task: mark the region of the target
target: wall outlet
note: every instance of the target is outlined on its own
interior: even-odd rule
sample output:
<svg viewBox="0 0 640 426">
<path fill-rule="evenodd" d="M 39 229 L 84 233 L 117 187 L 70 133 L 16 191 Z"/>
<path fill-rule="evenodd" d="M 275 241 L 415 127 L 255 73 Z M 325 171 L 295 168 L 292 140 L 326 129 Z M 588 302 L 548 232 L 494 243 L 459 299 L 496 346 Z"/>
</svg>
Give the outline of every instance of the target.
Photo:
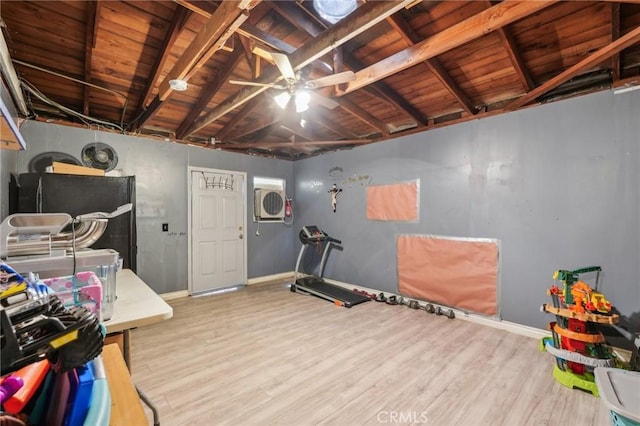
<svg viewBox="0 0 640 426">
<path fill-rule="evenodd" d="M 162 231 L 164 232 L 168 232 L 168 223 L 163 223 L 162 226 Z"/>
</svg>

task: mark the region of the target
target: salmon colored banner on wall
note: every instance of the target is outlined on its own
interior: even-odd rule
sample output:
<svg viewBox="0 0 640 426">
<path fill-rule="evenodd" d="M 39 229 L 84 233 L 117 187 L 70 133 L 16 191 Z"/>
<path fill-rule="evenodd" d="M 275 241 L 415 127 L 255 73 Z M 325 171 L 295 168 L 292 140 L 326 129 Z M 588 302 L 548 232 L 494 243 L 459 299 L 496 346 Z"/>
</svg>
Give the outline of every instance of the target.
<svg viewBox="0 0 640 426">
<path fill-rule="evenodd" d="M 397 239 L 397 251 L 399 290 L 402 295 L 491 316 L 498 315 L 497 293 L 499 265 L 498 266 L 498 240 L 482 239 L 465 239 L 418 235 L 400 235 Z"/>
<path fill-rule="evenodd" d="M 418 222 L 418 199 L 419 189 L 418 180 L 413 181 L 395 184 L 371 186 L 367 186 L 367 219 L 371 220 L 390 221 L 401 221 Z"/>
</svg>

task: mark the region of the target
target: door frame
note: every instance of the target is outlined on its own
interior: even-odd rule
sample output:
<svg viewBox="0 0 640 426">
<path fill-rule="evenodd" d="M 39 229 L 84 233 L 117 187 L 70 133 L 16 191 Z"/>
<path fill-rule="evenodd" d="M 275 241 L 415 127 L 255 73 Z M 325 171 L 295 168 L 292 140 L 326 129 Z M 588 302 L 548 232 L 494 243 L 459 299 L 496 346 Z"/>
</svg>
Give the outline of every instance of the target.
<svg viewBox="0 0 640 426">
<path fill-rule="evenodd" d="M 193 172 L 215 173 L 241 175 L 243 177 L 242 192 L 243 224 L 243 230 L 244 234 L 243 243 L 243 277 L 242 281 L 245 285 L 248 280 L 247 238 L 248 240 L 247 223 L 247 174 L 246 172 L 190 166 L 188 166 L 187 174 L 188 192 L 188 272 L 188 292 L 190 296 L 193 292 L 192 243 L 192 206 L 193 202 L 192 195 L 192 178 Z"/>
</svg>

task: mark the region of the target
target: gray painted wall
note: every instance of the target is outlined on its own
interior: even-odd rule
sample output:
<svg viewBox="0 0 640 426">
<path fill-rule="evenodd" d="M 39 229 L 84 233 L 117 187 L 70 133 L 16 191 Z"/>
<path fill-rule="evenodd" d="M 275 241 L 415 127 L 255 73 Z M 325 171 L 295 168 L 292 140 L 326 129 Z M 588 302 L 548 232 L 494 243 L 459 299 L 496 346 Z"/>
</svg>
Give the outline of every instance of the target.
<svg viewBox="0 0 640 426">
<path fill-rule="evenodd" d="M 344 242 L 344 250 L 331 253 L 326 271 L 327 277 L 384 291 L 397 292 L 395 235 L 399 233 L 437 234 L 450 236 L 496 238 L 501 240 L 501 307 L 503 319 L 544 329 L 550 317 L 539 312 L 539 305 L 548 301 L 544 291 L 553 283 L 551 276 L 556 269 L 572 269 L 595 264 L 604 268 L 599 287 L 627 318 L 633 317 L 636 330 L 640 325 L 640 91 L 617 95 L 604 92 L 507 114 L 292 163 L 119 135 L 33 122 L 22 127 L 29 146 L 27 152 L 15 154 L 0 153 L 3 189 L 9 172 L 25 172 L 30 158 L 43 151 L 63 151 L 78 156 L 83 145 L 97 140 L 113 145 L 120 157 L 119 166 L 137 178 L 139 273 L 158 293 L 187 289 L 187 166 L 197 166 L 248 172 L 248 194 L 252 194 L 252 176 L 280 177 L 287 180 L 289 195 L 294 197 L 295 225 L 261 224 L 259 237 L 255 235 L 257 226 L 248 218 L 249 278 L 292 270 L 299 245 L 296 234 L 303 224 L 317 224 Z M 365 220 L 365 190 L 367 184 L 386 184 L 420 178 L 420 223 L 386 223 Z M 345 191 L 338 196 L 337 213 L 331 211 L 329 190 L 334 182 Z M 160 232 L 162 222 L 168 222 L 173 235 Z M 252 196 L 248 196 L 248 212 L 251 216 Z"/>
<path fill-rule="evenodd" d="M 187 234 L 188 218 L 188 166 L 247 172 L 248 258 L 248 278 L 292 271 L 294 262 L 294 229 L 281 223 L 268 223 L 260 225 L 260 236 L 255 235 L 257 225 L 252 222 L 253 206 L 253 176 L 284 178 L 293 188 L 293 162 L 244 155 L 137 137 L 30 121 L 23 126 L 23 133 L 28 144 L 27 151 L 18 153 L 17 173 L 27 172 L 30 159 L 43 152 L 60 151 L 79 157 L 82 149 L 86 144 L 97 141 L 107 143 L 115 149 L 119 158 L 117 167 L 136 177 L 137 236 L 138 244 L 138 275 L 158 293 L 186 290 L 188 285 L 188 238 Z M 161 231 L 161 223 L 169 223 L 169 233 Z"/>
<path fill-rule="evenodd" d="M 501 242 L 501 310 L 503 319 L 543 329 L 551 318 L 539 311 L 540 305 L 548 301 L 544 291 L 553 283 L 552 274 L 556 269 L 573 269 L 593 265 L 603 266 L 599 287 L 625 317 L 634 317 L 635 329 L 640 328 L 640 91 L 620 95 L 604 92 L 400 138 L 396 140 L 299 161 L 294 164 L 296 181 L 295 204 L 298 210 L 297 225 L 317 224 L 344 243 L 344 251 L 331 253 L 325 274 L 329 278 L 386 291 L 397 292 L 397 278 L 395 236 L 399 233 L 433 234 L 460 237 L 498 238 Z M 375 222 L 366 220 L 366 184 L 388 184 L 420 178 L 420 223 Z M 336 214 L 331 211 L 329 190 L 334 182 L 342 188 Z"/>
</svg>

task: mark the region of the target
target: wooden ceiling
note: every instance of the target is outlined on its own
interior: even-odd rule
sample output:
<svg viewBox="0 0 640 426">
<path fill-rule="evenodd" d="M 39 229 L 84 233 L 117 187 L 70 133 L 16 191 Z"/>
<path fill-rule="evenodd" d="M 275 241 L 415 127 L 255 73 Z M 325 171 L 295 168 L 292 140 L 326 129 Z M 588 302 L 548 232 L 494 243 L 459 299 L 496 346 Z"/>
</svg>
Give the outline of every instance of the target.
<svg viewBox="0 0 640 426">
<path fill-rule="evenodd" d="M 32 118 L 165 138 L 180 142 L 292 160 L 392 138 L 611 87 L 640 84 L 640 2 L 536 1 L 359 1 L 357 10 L 333 26 L 319 17 L 311 0 L 283 1 L 108 1 L 4 1 L 0 9 L 5 37 Z M 285 53 L 303 81 L 349 70 L 356 74 L 352 82 L 316 89 L 309 110 L 299 114 L 290 106 L 283 112 L 272 99 L 280 90 L 268 86 L 282 83 L 281 73 L 261 51 Z M 188 82 L 187 91 L 172 90 L 168 81 L 179 78 Z M 260 82 L 267 86 L 230 85 L 229 80 Z"/>
</svg>

